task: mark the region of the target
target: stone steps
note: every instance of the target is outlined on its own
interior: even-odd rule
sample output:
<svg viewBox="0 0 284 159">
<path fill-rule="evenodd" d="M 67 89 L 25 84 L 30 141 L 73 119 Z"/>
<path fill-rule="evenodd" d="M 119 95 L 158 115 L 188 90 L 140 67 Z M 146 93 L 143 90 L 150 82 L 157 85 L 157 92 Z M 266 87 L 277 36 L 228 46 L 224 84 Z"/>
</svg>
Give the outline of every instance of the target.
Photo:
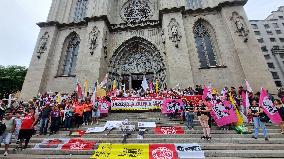
<svg viewBox="0 0 284 159">
<path fill-rule="evenodd" d="M 199 139 L 202 135 L 202 129 L 195 117 L 195 130 L 189 130 L 184 124 L 180 124 L 178 120 L 171 120 L 157 112 L 145 113 L 127 113 L 128 118 L 131 123 L 136 124 L 140 121 L 152 121 L 157 122 L 159 117 L 162 124 L 158 124 L 156 125 L 169 126 L 174 125 L 183 127 L 185 131 L 185 134 L 177 135 L 165 135 L 155 134 L 154 130 L 150 129 L 145 135 L 145 139 L 141 140 L 137 139 L 138 132 L 134 132 L 127 141 L 127 143 L 182 143 L 196 143 L 200 144 L 205 153 L 206 158 L 213 159 L 227 159 L 250 158 L 284 158 L 284 135 L 280 134 L 279 127 L 270 123 L 266 124 L 270 137 L 269 141 L 265 141 L 262 134 L 262 129 L 258 140 L 251 138 L 252 134 L 237 134 L 235 130 L 221 130 L 212 124 L 212 140 L 210 141 Z M 41 142 L 44 138 L 80 138 L 80 137 L 69 137 L 69 131 L 60 130 L 57 134 L 49 136 L 50 135 L 34 135 L 30 142 L 29 148 L 22 151 L 12 151 L 12 148 L 16 147 L 15 142 L 11 146 L 10 156 L 5 158 L 18 159 L 16 158 L 22 159 L 26 158 L 33 159 L 57 159 L 61 158 L 80 159 L 91 157 L 94 151 L 77 151 L 47 150 L 34 150 L 32 149 L 36 144 Z M 92 141 L 98 143 L 121 143 L 123 133 L 118 130 L 112 130 L 108 136 L 105 135 L 106 132 L 91 134 L 86 134 L 81 137 L 83 139 L 87 141 Z M 125 114 L 121 113 L 112 113 L 107 117 L 101 119 L 99 125 L 95 125 L 81 126 L 78 130 L 85 130 L 90 127 L 102 127 L 107 120 L 125 120 Z M 3 146 L 0 150 L 0 159 L 3 158 L 2 153 L 4 153 L 4 149 Z M 248 126 L 252 128 L 252 125 Z"/>
</svg>

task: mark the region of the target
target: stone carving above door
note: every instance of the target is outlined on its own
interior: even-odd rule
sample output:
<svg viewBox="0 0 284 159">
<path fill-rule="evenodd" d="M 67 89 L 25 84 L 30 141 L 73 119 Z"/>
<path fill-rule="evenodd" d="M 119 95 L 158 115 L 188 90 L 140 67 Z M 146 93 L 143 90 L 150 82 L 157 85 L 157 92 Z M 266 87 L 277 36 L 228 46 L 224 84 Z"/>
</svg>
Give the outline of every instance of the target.
<svg viewBox="0 0 284 159">
<path fill-rule="evenodd" d="M 154 74 L 155 78 L 159 79 L 161 83 L 166 83 L 166 66 L 162 56 L 155 46 L 150 42 L 142 38 L 138 37 L 133 37 L 122 44 L 115 52 L 110 60 L 109 69 L 109 76 L 111 80 L 118 80 L 124 75 L 143 74 L 147 74 L 151 73 Z"/>
<path fill-rule="evenodd" d="M 154 9 L 152 3 L 148 0 L 128 0 L 123 6 L 121 10 L 121 17 L 126 23 L 130 23 L 135 24 L 140 23 L 147 20 L 153 16 L 153 11 Z"/>
</svg>

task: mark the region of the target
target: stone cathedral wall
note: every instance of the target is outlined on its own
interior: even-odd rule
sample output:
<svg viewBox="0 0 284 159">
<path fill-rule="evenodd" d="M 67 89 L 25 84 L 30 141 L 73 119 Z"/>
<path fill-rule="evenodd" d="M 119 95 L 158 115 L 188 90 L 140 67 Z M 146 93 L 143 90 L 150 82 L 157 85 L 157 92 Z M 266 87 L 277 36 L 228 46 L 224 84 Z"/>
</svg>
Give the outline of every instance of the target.
<svg viewBox="0 0 284 159">
<path fill-rule="evenodd" d="M 91 87 L 96 80 L 101 81 L 109 70 L 109 63 L 115 51 L 126 41 L 135 37 L 140 37 L 145 40 L 154 45 L 160 53 L 165 61 L 168 87 L 175 87 L 178 83 L 183 87 L 193 86 L 196 84 L 211 84 L 221 90 L 224 85 L 238 87 L 246 79 L 250 81 L 252 86 L 256 90 L 263 86 L 271 90 L 276 90 L 274 83 L 265 63 L 256 39 L 248 22 L 243 6 L 247 0 L 143 0 L 144 9 L 148 9 L 146 13 L 146 17 L 132 18 L 123 12 L 133 8 L 129 8 L 130 0 L 93 0 L 88 2 L 88 9 L 86 12 L 86 17 L 81 22 L 73 23 L 73 15 L 76 0 L 53 0 L 47 22 L 40 23 L 38 24 L 41 28 L 36 46 L 24 84 L 21 98 L 26 99 L 30 98 L 39 92 L 42 93 L 48 91 L 69 92 L 75 90 L 75 83 L 78 78 L 83 83 L 87 78 Z M 193 29 L 197 21 L 203 20 L 212 28 L 211 32 L 215 37 L 211 39 L 214 46 L 218 66 L 209 68 L 200 68 L 200 62 Z M 79 52 L 74 74 L 77 76 L 68 77 L 58 75 L 60 62 L 65 52 L 66 47 L 65 40 L 71 33 L 76 33 L 80 39 Z M 239 20 L 242 25 L 244 25 L 244 29 L 237 30 L 235 20 Z M 46 39 L 45 49 L 39 51 L 39 46 L 41 46 Z M 95 38 L 95 42 L 90 43 L 90 37 Z"/>
</svg>

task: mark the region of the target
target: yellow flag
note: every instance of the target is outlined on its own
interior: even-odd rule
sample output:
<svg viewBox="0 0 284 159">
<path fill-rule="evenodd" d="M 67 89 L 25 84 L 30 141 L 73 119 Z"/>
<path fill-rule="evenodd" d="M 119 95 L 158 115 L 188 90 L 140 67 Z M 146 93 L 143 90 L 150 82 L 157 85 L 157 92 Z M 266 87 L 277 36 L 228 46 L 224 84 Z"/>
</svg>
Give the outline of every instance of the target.
<svg viewBox="0 0 284 159">
<path fill-rule="evenodd" d="M 232 96 L 231 94 L 229 95 L 230 101 L 233 105 L 237 116 L 238 120 L 236 124 L 236 126 L 238 126 L 243 125 L 244 121 L 243 118 L 240 113 L 238 109 L 237 108 L 235 101 Z"/>
<path fill-rule="evenodd" d="M 116 80 L 114 80 L 113 83 L 113 90 L 116 90 L 117 86 Z"/>
<path fill-rule="evenodd" d="M 84 95 L 87 96 L 88 88 L 88 80 L 85 80 L 84 87 Z"/>
<path fill-rule="evenodd" d="M 60 103 L 61 102 L 61 98 L 60 91 L 56 96 L 56 103 Z"/>
<path fill-rule="evenodd" d="M 155 88 L 157 94 L 159 90 L 159 82 L 157 78 L 156 80 L 156 85 Z"/>
<path fill-rule="evenodd" d="M 149 159 L 149 144 L 108 144 L 102 143 L 104 144 L 100 144 L 98 148 L 95 152 L 93 156 L 90 158 L 97 159 L 127 159 L 131 158 L 140 159 Z"/>
</svg>

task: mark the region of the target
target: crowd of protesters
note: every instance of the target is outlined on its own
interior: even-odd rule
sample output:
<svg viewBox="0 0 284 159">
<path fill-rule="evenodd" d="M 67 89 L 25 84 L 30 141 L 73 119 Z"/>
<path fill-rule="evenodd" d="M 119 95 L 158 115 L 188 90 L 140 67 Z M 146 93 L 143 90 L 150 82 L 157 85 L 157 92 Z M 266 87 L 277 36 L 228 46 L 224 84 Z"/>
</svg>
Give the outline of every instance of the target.
<svg viewBox="0 0 284 159">
<path fill-rule="evenodd" d="M 91 100 L 92 94 L 88 94 L 83 99 L 79 98 L 76 92 L 68 94 L 50 93 L 46 93 L 32 99 L 26 103 L 14 101 L 11 105 L 7 107 L 7 103 L 0 101 L 0 141 L 4 141 L 5 147 L 5 151 L 4 156 L 8 155 L 8 151 L 7 151 L 12 140 L 12 134 L 19 145 L 14 150 L 21 150 L 27 148 L 32 135 L 52 135 L 57 133 L 59 129 L 70 130 L 73 128 L 78 128 L 82 125 L 91 125 L 98 124 L 98 120 L 101 115 L 98 101 L 103 100 L 111 102 L 111 97 L 156 97 L 156 96 L 168 98 L 179 99 L 186 95 L 203 95 L 203 89 L 199 84 L 195 88 L 179 89 L 164 89 L 157 92 L 154 90 L 149 90 L 143 91 L 143 89 L 137 90 L 129 90 L 125 91 L 119 90 L 110 92 L 109 94 L 101 99 Z M 203 131 L 202 139 L 211 140 L 211 129 L 212 119 L 210 113 L 212 105 L 212 101 L 216 102 L 220 102 L 219 96 L 225 92 L 227 98 L 229 98 L 229 94 L 233 97 L 239 110 L 243 111 L 241 99 L 242 92 L 245 91 L 243 87 L 239 87 L 238 91 L 235 87 L 228 88 L 226 86 L 219 94 L 217 90 L 212 91 L 212 98 L 207 98 L 204 100 L 200 100 L 198 105 L 194 107 L 193 103 L 184 100 L 182 108 L 184 113 L 178 114 L 177 112 L 170 114 L 169 118 L 178 118 L 185 122 L 187 127 L 192 130 L 195 126 L 193 120 L 195 116 L 197 116 Z M 268 141 L 268 134 L 262 119 L 266 116 L 258 103 L 260 92 L 254 93 L 250 92 L 249 95 L 250 106 L 246 114 L 248 118 L 248 122 L 254 123 L 254 134 L 253 138 L 257 139 L 259 125 L 263 128 L 264 137 Z M 271 95 L 271 99 L 274 103 L 282 118 L 284 121 L 284 109 L 283 105 L 284 99 L 284 90 L 280 90 L 277 99 Z M 284 132 L 284 122 L 283 121 L 280 126 L 282 135 Z M 225 126 L 221 129 L 229 129 L 229 126 Z"/>
</svg>

